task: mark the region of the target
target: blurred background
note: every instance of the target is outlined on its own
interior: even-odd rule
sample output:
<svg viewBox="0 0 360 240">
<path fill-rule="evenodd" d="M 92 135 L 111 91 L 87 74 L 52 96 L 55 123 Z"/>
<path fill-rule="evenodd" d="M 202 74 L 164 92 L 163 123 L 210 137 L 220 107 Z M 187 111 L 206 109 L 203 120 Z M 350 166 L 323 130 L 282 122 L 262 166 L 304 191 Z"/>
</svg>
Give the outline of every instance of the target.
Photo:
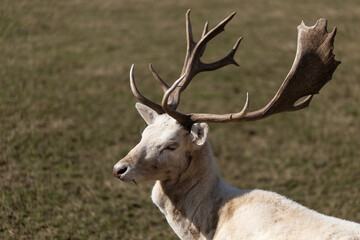
<svg viewBox="0 0 360 240">
<path fill-rule="evenodd" d="M 295 55 L 298 24 L 303 20 L 311 27 L 321 16 L 329 20 L 328 30 L 338 26 L 335 48 L 336 59 L 342 61 L 331 80 L 313 100 L 309 108 L 297 112 L 280 114 L 259 122 L 247 123 L 211 124 L 209 137 L 223 178 L 232 186 L 248 189 L 259 188 L 277 192 L 321 213 L 360 222 L 360 141 L 359 137 L 360 67 L 359 41 L 360 33 L 360 4 L 357 0 L 341 1 L 229 0 L 181 1 L 69 0 L 60 1 L 40 0 L 2 0 L 0 6 L 0 229 L 0 239 L 177 239 L 163 216 L 150 199 L 152 183 L 124 184 L 112 176 L 113 165 L 120 159 L 139 141 L 141 132 L 146 126 L 134 108 L 135 99 L 130 92 L 128 74 L 131 64 L 135 62 L 135 74 L 139 88 L 147 97 L 160 102 L 163 93 L 152 78 L 148 65 L 150 61 L 163 79 L 170 83 L 179 76 L 185 55 L 185 13 L 190 7 L 195 40 L 200 36 L 205 21 L 210 21 L 211 28 L 235 10 L 237 13 L 224 32 L 210 43 L 204 56 L 204 61 L 216 60 L 226 55 L 240 35 L 244 37 L 235 58 L 241 67 L 227 66 L 219 71 L 199 74 L 183 94 L 180 110 L 186 112 L 226 113 L 242 109 L 246 91 L 251 95 L 251 111 L 260 108 L 271 99 L 290 69 Z"/>
</svg>

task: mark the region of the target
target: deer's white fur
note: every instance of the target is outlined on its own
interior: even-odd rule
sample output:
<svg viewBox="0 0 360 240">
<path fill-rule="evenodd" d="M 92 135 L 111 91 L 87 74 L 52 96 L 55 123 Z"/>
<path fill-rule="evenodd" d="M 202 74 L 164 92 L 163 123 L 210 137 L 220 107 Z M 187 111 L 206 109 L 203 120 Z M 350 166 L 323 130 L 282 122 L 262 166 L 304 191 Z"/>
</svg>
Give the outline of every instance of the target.
<svg viewBox="0 0 360 240">
<path fill-rule="evenodd" d="M 207 139 L 208 125 L 204 123 L 195 123 L 189 133 L 172 118 L 165 114 L 159 115 L 151 109 L 141 104 L 136 104 L 137 109 L 148 125 L 144 131 L 140 143 L 124 158 L 115 165 L 114 172 L 126 167 L 126 171 L 119 178 L 124 181 L 157 180 L 152 192 L 152 199 L 164 215 L 172 228 L 181 239 L 254 239 L 275 240 L 290 239 L 347 239 L 351 240 L 360 239 L 360 224 L 323 215 L 290 200 L 276 193 L 260 190 L 242 190 L 236 189 L 226 184 L 219 175 L 210 145 Z"/>
</svg>

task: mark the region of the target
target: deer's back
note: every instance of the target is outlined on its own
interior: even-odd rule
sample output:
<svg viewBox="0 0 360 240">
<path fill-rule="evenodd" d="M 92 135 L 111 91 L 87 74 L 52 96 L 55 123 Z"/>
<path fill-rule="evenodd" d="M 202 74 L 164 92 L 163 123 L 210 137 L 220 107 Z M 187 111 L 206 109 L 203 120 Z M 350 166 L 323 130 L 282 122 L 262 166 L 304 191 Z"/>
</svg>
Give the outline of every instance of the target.
<svg viewBox="0 0 360 240">
<path fill-rule="evenodd" d="M 323 215 L 307 208 L 276 193 L 260 190 L 254 190 L 230 200 L 222 207 L 218 227 L 214 239 L 258 239 L 262 239 L 267 240 L 274 239 L 278 240 L 285 239 L 307 240 L 312 239 L 345 239 L 360 240 L 360 224 Z"/>
</svg>

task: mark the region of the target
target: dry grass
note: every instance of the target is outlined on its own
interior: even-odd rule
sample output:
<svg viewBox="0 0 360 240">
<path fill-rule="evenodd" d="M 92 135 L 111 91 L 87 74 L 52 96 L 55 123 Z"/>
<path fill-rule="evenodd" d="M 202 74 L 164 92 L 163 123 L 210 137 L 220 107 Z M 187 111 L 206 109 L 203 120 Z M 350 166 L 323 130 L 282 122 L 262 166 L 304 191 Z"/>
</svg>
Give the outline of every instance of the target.
<svg viewBox="0 0 360 240">
<path fill-rule="evenodd" d="M 241 188 L 260 188 L 276 191 L 320 212 L 360 222 L 360 206 L 359 109 L 360 95 L 359 72 L 360 6 L 357 1 L 232 1 L 180 1 L 176 3 L 168 1 L 80 0 L 73 1 L 3 0 L 0 9 L 0 84 L 0 239 L 176 239 L 160 212 L 153 205 L 149 197 L 152 183 L 143 183 L 138 187 L 121 183 L 111 176 L 113 164 L 130 150 L 140 138 L 140 129 L 145 126 L 133 107 L 135 102 L 128 88 L 128 71 L 131 64 L 136 62 L 136 74 L 141 90 L 152 99 L 161 100 L 161 90 L 153 91 L 153 82 L 147 69 L 147 63 L 152 62 L 160 74 L 169 82 L 179 75 L 185 50 L 184 30 L 184 13 L 191 7 L 195 33 L 200 34 L 204 21 L 210 20 L 211 27 L 234 10 L 238 13 L 225 32 L 210 45 L 205 59 L 213 60 L 227 52 L 239 35 L 244 37 L 237 58 L 241 68 L 228 67 L 216 72 L 200 74 L 185 94 L 189 100 L 184 100 L 181 107 L 183 111 L 225 112 L 239 109 L 247 90 L 252 94 L 252 109 L 260 107 L 270 99 L 291 66 L 296 46 L 296 27 L 302 19 L 310 26 L 320 17 L 329 19 L 329 29 L 336 25 L 338 29 L 335 54 L 342 62 L 331 81 L 313 101 L 310 108 L 301 112 L 279 115 L 258 123 L 217 125 L 211 125 L 210 137 L 221 173 L 228 183 Z"/>
</svg>

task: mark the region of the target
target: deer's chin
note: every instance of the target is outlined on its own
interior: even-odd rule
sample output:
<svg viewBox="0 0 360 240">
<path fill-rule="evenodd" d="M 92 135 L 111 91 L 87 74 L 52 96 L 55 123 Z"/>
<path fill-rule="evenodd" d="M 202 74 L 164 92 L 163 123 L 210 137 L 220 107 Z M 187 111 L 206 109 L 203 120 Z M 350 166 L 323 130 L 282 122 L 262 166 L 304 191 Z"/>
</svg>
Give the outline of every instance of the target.
<svg viewBox="0 0 360 240">
<path fill-rule="evenodd" d="M 121 180 L 121 181 L 125 183 L 137 183 L 145 181 L 142 179 L 132 178 L 128 178 L 124 177 L 119 179 Z"/>
<path fill-rule="evenodd" d="M 127 175 L 123 176 L 119 178 L 122 182 L 127 182 L 125 183 L 130 182 L 136 181 L 137 182 L 142 181 L 137 178 L 133 176 L 130 176 L 130 174 Z"/>
<path fill-rule="evenodd" d="M 138 177 L 132 176 L 134 177 L 126 177 L 120 178 L 121 181 L 127 183 L 134 183 L 132 182 L 138 183 L 154 181 L 158 181 L 165 180 L 164 178 L 155 178 L 152 176 L 148 177 L 144 176 L 136 176 Z"/>
<path fill-rule="evenodd" d="M 127 179 L 121 179 L 120 178 L 121 182 L 128 183 L 130 183 L 134 181 L 135 180 Z"/>
<path fill-rule="evenodd" d="M 126 183 L 131 182 L 143 182 L 147 180 L 144 176 L 136 174 L 136 173 L 131 172 L 127 172 L 127 173 L 123 175 L 119 178 L 121 181 Z"/>
</svg>

